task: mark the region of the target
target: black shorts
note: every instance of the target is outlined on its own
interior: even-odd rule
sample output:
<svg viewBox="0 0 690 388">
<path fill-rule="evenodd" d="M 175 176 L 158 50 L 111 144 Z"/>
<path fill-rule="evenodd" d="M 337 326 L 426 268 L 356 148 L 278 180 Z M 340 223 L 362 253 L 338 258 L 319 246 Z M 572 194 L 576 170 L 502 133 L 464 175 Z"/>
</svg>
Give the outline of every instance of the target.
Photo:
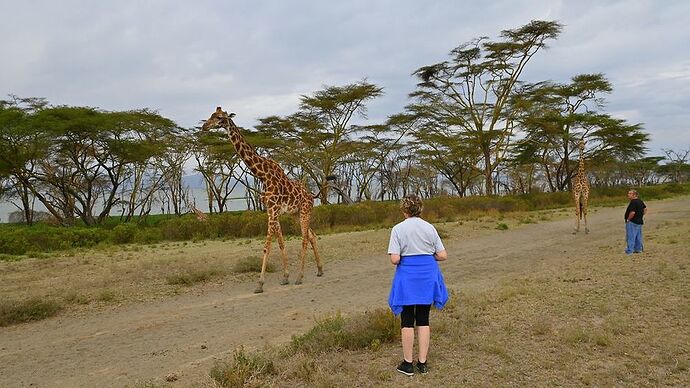
<svg viewBox="0 0 690 388">
<path fill-rule="evenodd" d="M 416 325 L 417 326 L 429 326 L 429 315 L 431 304 L 427 305 L 407 305 L 403 306 L 403 310 L 401 314 L 401 328 L 412 328 Z"/>
</svg>

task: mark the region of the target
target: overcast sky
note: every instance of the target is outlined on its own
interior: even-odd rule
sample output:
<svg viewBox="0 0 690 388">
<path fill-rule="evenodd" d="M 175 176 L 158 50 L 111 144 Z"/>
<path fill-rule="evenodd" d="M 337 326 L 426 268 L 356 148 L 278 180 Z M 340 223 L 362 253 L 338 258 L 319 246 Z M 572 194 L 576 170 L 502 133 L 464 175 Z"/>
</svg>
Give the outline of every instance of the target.
<svg viewBox="0 0 690 388">
<path fill-rule="evenodd" d="M 217 105 L 237 113 L 236 124 L 251 128 L 259 117 L 295 113 L 301 96 L 322 89 L 324 85 L 339 86 L 365 79 L 384 88 L 385 95 L 369 105 L 369 122 L 373 124 L 402 111 L 416 82 L 411 73 L 419 67 L 446 60 L 450 50 L 481 35 L 497 38 L 501 30 L 519 27 L 533 20 L 556 20 L 565 25 L 561 36 L 533 58 L 526 70 L 524 80 L 568 82 L 576 74 L 603 72 L 615 88 L 607 98 L 606 112 L 634 123 L 642 123 L 651 137 L 649 155 L 662 155 L 661 148 L 690 149 L 690 1 L 584 1 L 495 0 L 489 1 L 350 0 L 346 1 L 274 1 L 73 0 L 0 0 L 2 19 L 0 26 L 0 100 L 10 94 L 22 97 L 44 97 L 54 105 L 91 106 L 107 110 L 150 108 L 188 128 L 207 118 Z"/>
</svg>

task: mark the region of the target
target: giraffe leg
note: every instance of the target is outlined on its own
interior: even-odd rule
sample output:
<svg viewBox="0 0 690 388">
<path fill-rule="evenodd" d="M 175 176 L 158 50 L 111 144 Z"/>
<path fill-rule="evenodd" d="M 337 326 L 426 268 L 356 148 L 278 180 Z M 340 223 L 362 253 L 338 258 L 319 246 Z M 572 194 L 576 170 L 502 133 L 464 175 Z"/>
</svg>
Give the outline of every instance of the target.
<svg viewBox="0 0 690 388">
<path fill-rule="evenodd" d="M 266 240 L 264 246 L 261 271 L 260 277 L 257 288 L 255 289 L 254 293 L 263 293 L 263 287 L 265 280 L 265 274 L 269 256 L 271 248 L 272 238 L 272 232 L 270 226 L 269 226 Z"/>
<path fill-rule="evenodd" d="M 288 259 L 285 247 L 284 239 L 282 233 L 282 229 L 279 222 L 276 220 L 276 235 L 279 245 L 281 253 L 282 264 L 283 268 L 283 278 L 280 284 L 285 285 L 289 284 L 289 276 L 288 263 Z"/>
<path fill-rule="evenodd" d="M 585 196 L 583 199 L 583 205 L 582 212 L 584 220 L 585 232 L 587 235 L 589 232 L 587 220 L 588 200 L 588 196 Z"/>
<path fill-rule="evenodd" d="M 275 217 L 269 215 L 267 236 L 264 247 L 264 253 L 262 261 L 262 265 L 260 277 L 257 288 L 255 289 L 254 293 L 263 293 L 263 286 L 265 282 L 265 275 L 271 248 L 273 236 L 278 232 L 276 225 L 279 229 L 280 226 Z"/>
<path fill-rule="evenodd" d="M 303 215 L 300 220 L 301 231 L 302 235 L 302 245 L 300 255 L 300 270 L 295 284 L 301 284 L 304 276 L 305 260 L 306 253 L 308 242 L 308 235 L 309 229 L 307 224 L 304 220 Z"/>
<path fill-rule="evenodd" d="M 579 232 L 580 224 L 580 216 L 581 218 L 580 212 L 581 208 L 580 207 L 580 201 L 578 197 L 575 202 L 575 213 L 576 217 L 575 226 L 573 234 L 577 234 Z"/>
<path fill-rule="evenodd" d="M 323 274 L 323 267 L 321 263 L 320 257 L 316 246 L 316 236 L 312 229 L 310 227 L 309 230 L 309 241 L 311 245 L 312 249 L 314 253 L 315 259 L 317 266 L 317 276 L 322 276 Z"/>
</svg>

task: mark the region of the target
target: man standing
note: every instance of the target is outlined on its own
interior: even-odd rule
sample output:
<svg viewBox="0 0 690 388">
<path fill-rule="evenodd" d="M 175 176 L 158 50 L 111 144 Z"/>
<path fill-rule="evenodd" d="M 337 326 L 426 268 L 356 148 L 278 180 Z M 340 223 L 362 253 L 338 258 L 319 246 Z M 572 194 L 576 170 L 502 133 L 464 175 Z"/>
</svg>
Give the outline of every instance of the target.
<svg viewBox="0 0 690 388">
<path fill-rule="evenodd" d="M 646 213 L 646 206 L 643 201 L 639 199 L 638 191 L 630 189 L 627 194 L 628 198 L 630 201 L 625 212 L 626 234 L 626 242 L 627 244 L 625 253 L 629 255 L 633 253 L 639 253 L 643 251 L 642 229 L 643 221 L 643 217 Z"/>
</svg>

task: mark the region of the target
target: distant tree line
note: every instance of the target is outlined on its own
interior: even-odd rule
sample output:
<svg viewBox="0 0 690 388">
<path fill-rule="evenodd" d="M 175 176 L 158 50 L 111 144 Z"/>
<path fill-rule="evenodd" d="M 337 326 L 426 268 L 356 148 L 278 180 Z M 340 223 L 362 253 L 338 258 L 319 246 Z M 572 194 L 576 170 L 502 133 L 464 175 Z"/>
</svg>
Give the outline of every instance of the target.
<svg viewBox="0 0 690 388">
<path fill-rule="evenodd" d="M 365 80 L 342 86 L 331 86 L 302 97 L 297 111 L 292 115 L 260 117 L 257 127 L 242 132 L 259 153 L 279 161 L 291 177 L 304 180 L 323 203 L 395 199 L 413 192 L 428 198 L 441 195 L 492 195 L 569 190 L 577 165 L 579 140 L 586 140 L 585 161 L 592 186 L 634 185 L 687 181 L 690 176 L 689 150 L 664 150 L 665 156 L 644 156 L 649 138 L 639 123 L 632 124 L 604 113 L 605 97 L 614 88 L 603 74 L 580 74 L 563 83 L 548 81 L 529 83 L 520 79 L 530 59 L 560 34 L 562 26 L 554 21 L 533 21 L 524 26 L 502 32 L 498 40 L 481 37 L 452 49 L 446 61 L 422 67 L 412 72 L 419 82 L 403 112 L 391 115 L 384 123 L 354 125 L 367 119 L 367 104 L 384 94 L 383 88 Z M 44 99 L 11 97 L 0 102 L 0 193 L 16 205 L 28 225 L 34 222 L 34 205 L 40 201 L 55 222 L 70 226 L 78 220 L 88 225 L 100 224 L 115 211 L 125 221 L 149 214 L 152 210 L 181 215 L 194 205 L 183 179 L 191 165 L 204 179 L 210 212 L 226 212 L 234 189 L 243 188 L 248 209 L 261 209 L 259 181 L 253 179 L 225 134 L 184 128 L 148 109 L 114 112 L 88 107 L 52 106 Z"/>
</svg>

